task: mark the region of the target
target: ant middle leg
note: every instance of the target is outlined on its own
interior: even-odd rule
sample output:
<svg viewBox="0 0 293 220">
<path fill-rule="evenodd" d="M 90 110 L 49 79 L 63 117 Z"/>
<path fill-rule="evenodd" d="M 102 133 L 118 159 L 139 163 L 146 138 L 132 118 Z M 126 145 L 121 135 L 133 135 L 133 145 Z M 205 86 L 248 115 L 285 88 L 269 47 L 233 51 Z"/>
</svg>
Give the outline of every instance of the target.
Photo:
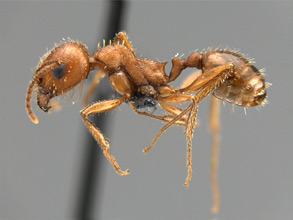
<svg viewBox="0 0 293 220">
<path fill-rule="evenodd" d="M 117 173 L 121 175 L 125 175 L 129 174 L 129 170 L 122 171 L 119 166 L 115 159 L 110 153 L 110 146 L 108 142 L 105 137 L 97 127 L 88 119 L 89 115 L 108 111 L 113 109 L 117 107 L 129 98 L 126 94 L 120 98 L 116 99 L 108 100 L 101 101 L 93 104 L 81 111 L 81 115 L 84 122 L 87 127 L 95 139 L 99 144 L 102 149 L 105 156 L 110 162 L 113 166 Z"/>
<path fill-rule="evenodd" d="M 159 97 L 158 100 L 160 104 L 166 102 L 174 104 L 189 101 L 192 99 L 193 95 L 176 93 L 178 94 L 173 94 L 167 97 Z M 147 152 L 152 148 L 154 144 L 163 132 L 164 131 L 169 127 L 174 124 L 175 124 L 175 122 L 182 118 L 191 108 L 191 106 L 189 106 L 179 114 L 177 116 L 173 116 L 175 117 L 163 127 L 162 127 L 160 131 L 155 137 L 152 141 L 148 148 L 144 148 L 144 152 L 146 153 Z"/>
<path fill-rule="evenodd" d="M 143 115 L 157 119 L 165 122 L 169 122 L 173 120 L 175 116 L 169 115 L 160 116 L 152 114 L 147 112 L 141 111 L 134 107 L 133 102 L 129 102 L 129 104 L 133 111 L 138 114 Z M 176 125 L 180 125 L 185 126 L 186 122 L 186 119 L 184 118 L 182 118 L 174 122 Z M 163 108 L 161 102 L 160 104 L 162 108 Z M 164 109 L 164 110 L 168 111 L 165 108 Z"/>
<path fill-rule="evenodd" d="M 172 115 L 173 115 L 172 118 L 174 118 L 176 116 L 181 114 L 183 110 L 183 109 L 180 108 L 174 105 L 171 105 L 166 103 L 160 102 L 160 106 L 167 112 Z M 185 115 L 181 117 L 177 122 L 176 120 L 176 125 L 178 121 L 179 122 L 183 124 L 179 124 L 185 126 L 186 126 L 186 123 L 188 119 L 187 114 L 185 114 Z"/>
<path fill-rule="evenodd" d="M 159 97 L 159 102 L 176 103 L 180 103 L 188 101 L 192 102 L 189 106 L 178 115 L 173 118 L 173 120 L 172 120 L 163 127 L 162 127 L 158 133 L 152 141 L 148 148 L 144 148 L 144 152 L 146 153 L 147 152 L 152 148 L 154 144 L 164 131 L 172 125 L 176 123 L 175 122 L 183 117 L 189 112 L 188 118 L 186 124 L 185 133 L 187 140 L 187 160 L 186 165 L 188 169 L 188 174 L 186 180 L 184 184 L 186 186 L 188 186 L 191 178 L 192 173 L 191 162 L 191 140 L 194 128 L 196 124 L 197 103 L 196 96 L 187 94 L 182 94 L 178 93 L 180 94 L 173 94 L 167 97 Z"/>
</svg>

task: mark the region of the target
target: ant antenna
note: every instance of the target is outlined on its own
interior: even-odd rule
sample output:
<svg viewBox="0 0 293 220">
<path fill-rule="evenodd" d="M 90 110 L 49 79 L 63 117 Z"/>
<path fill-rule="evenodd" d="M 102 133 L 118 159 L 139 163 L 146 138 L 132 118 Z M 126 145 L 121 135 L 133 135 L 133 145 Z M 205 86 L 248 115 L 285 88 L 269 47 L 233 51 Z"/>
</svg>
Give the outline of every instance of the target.
<svg viewBox="0 0 293 220">
<path fill-rule="evenodd" d="M 40 77 L 42 75 L 51 70 L 52 66 L 54 68 L 55 66 L 59 64 L 59 62 L 57 61 L 51 61 L 49 62 L 48 62 L 43 65 L 36 70 L 36 74 L 33 77 L 28 87 L 26 95 L 25 103 L 26 109 L 28 116 L 34 124 L 38 124 L 39 122 L 37 117 L 34 113 L 31 107 L 31 98 L 34 86 L 36 82 Z"/>
</svg>

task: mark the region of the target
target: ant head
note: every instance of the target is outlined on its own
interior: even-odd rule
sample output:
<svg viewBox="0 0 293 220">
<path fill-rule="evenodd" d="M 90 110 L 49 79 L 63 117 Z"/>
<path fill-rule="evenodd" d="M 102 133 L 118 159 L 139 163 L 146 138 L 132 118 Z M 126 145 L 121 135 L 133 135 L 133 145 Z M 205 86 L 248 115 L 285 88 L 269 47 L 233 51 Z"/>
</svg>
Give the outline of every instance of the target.
<svg viewBox="0 0 293 220">
<path fill-rule="evenodd" d="M 36 123 L 32 118 L 30 114 L 33 114 L 30 105 L 30 100 L 34 85 L 36 84 L 37 96 L 37 102 L 39 106 L 42 110 L 46 112 L 50 109 L 50 101 L 53 97 L 58 96 L 67 92 L 80 83 L 83 79 L 87 78 L 90 69 L 89 66 L 89 57 L 90 55 L 87 48 L 82 44 L 78 42 L 70 41 L 58 45 L 46 54 L 44 56 L 41 60 L 36 70 L 36 72 L 29 86 L 27 93 L 26 106 L 28 114 L 32 121 Z"/>
</svg>

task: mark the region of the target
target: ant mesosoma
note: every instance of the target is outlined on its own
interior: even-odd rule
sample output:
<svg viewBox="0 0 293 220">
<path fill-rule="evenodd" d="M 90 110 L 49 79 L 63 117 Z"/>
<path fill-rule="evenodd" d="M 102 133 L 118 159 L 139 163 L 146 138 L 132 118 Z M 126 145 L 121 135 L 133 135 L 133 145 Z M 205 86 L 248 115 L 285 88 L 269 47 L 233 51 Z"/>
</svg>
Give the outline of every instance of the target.
<svg viewBox="0 0 293 220">
<path fill-rule="evenodd" d="M 175 56 L 172 60 L 172 66 L 169 76 L 165 72 L 166 61 L 162 63 L 147 59 L 137 58 L 125 32 L 119 32 L 113 41 L 106 45 L 104 40 L 103 46 L 98 45 L 97 51 L 91 56 L 86 46 L 81 43 L 70 40 L 59 44 L 42 58 L 29 85 L 26 96 L 26 107 L 27 113 L 32 122 L 38 124 L 38 119 L 32 110 L 30 101 L 32 93 L 36 89 L 37 103 L 42 110 L 46 112 L 52 107 L 51 99 L 62 94 L 66 93 L 86 78 L 91 70 L 99 70 L 95 76 L 93 83 L 85 98 L 87 100 L 93 89 L 106 74 L 112 86 L 122 96 L 114 99 L 99 101 L 88 106 L 81 111 L 81 116 L 85 124 L 95 139 L 101 147 L 106 158 L 111 162 L 117 173 L 124 175 L 128 174 L 129 170 L 121 170 L 115 159 L 110 153 L 110 145 L 97 126 L 88 119 L 90 115 L 108 111 L 114 109 L 126 101 L 136 113 L 158 119 L 166 123 L 152 141 L 149 147 L 143 149 L 145 153 L 149 151 L 162 133 L 172 125 L 180 125 L 185 127 L 185 133 L 187 140 L 187 161 L 186 165 L 188 170 L 185 186 L 189 185 L 192 171 L 191 164 L 191 140 L 196 121 L 197 110 L 199 102 L 209 94 L 212 94 L 210 121 L 212 136 L 211 177 L 214 204 L 212 210 L 217 213 L 219 206 L 219 200 L 216 177 L 217 173 L 218 136 L 219 129 L 218 99 L 245 107 L 261 105 L 265 104 L 266 90 L 266 84 L 262 72 L 252 65 L 250 60 L 235 51 L 223 49 L 211 50 L 203 54 L 196 52 L 191 53 L 186 59 L 180 59 Z M 198 72 L 189 76 L 179 88 L 173 88 L 168 84 L 177 78 L 184 69 L 197 67 Z M 147 107 L 154 108 L 158 105 L 165 111 L 164 115 L 158 115 L 140 110 Z M 183 110 L 176 105 L 185 102 L 190 104 Z"/>
</svg>

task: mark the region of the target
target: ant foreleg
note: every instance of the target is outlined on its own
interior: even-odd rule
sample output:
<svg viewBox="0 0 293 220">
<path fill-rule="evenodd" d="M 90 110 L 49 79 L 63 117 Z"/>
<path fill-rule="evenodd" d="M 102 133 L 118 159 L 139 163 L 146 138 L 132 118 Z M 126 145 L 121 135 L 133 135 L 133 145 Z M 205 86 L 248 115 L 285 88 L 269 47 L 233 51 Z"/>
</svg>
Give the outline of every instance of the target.
<svg viewBox="0 0 293 220">
<path fill-rule="evenodd" d="M 93 104 L 81 111 L 81 115 L 84 122 L 91 133 L 97 142 L 98 142 L 102 149 L 105 156 L 111 163 L 115 169 L 117 173 L 121 175 L 125 175 L 129 174 L 129 170 L 122 171 L 119 166 L 115 159 L 110 153 L 110 146 L 108 142 L 104 136 L 101 132 L 88 118 L 89 115 L 108 111 L 113 109 L 117 107 L 122 103 L 128 99 L 128 96 L 122 96 L 121 98 L 101 101 Z"/>
<path fill-rule="evenodd" d="M 101 79 L 103 79 L 106 75 L 106 73 L 100 70 L 94 75 L 94 76 L 89 87 L 86 92 L 83 99 L 83 107 L 86 107 L 88 105 L 90 96 L 91 96 L 95 89 L 98 85 Z"/>
</svg>

